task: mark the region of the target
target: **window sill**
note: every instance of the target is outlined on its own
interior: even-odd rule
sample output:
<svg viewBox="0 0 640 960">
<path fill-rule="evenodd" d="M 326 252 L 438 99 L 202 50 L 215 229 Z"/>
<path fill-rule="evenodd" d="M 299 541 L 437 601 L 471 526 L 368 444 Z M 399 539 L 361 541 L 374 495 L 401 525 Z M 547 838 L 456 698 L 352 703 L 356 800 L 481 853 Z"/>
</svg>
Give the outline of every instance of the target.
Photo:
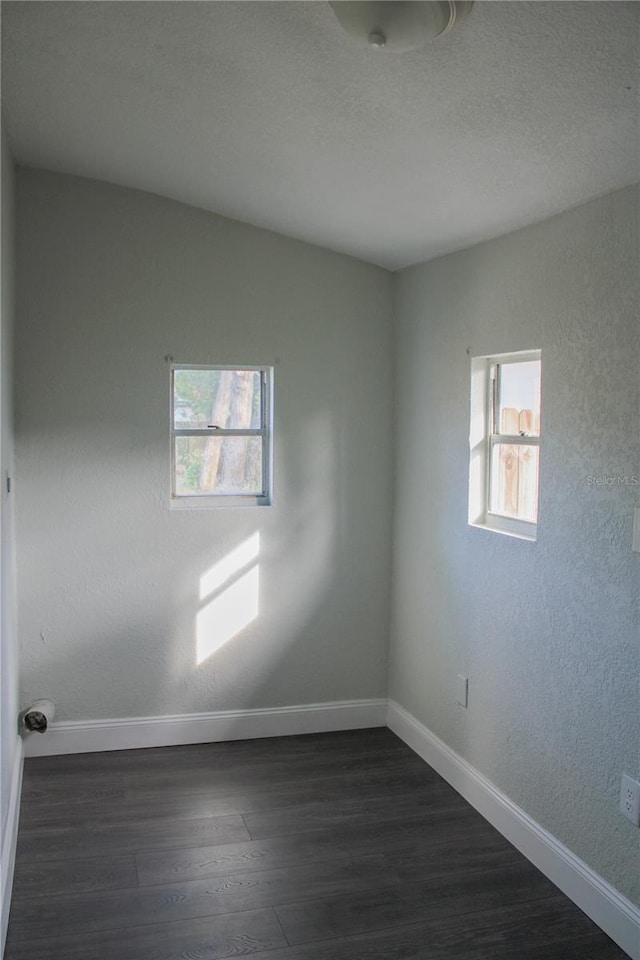
<svg viewBox="0 0 640 960">
<path fill-rule="evenodd" d="M 170 502 L 170 511 L 215 510 L 233 508 L 243 508 L 268 507 L 272 505 L 272 500 L 268 497 L 244 496 L 227 496 L 211 497 L 205 496 L 195 497 L 171 497 Z"/>
<path fill-rule="evenodd" d="M 537 524 L 492 515 L 476 521 L 469 521 L 469 526 L 476 528 L 522 540 L 532 542 L 536 542 L 537 538 Z"/>
</svg>

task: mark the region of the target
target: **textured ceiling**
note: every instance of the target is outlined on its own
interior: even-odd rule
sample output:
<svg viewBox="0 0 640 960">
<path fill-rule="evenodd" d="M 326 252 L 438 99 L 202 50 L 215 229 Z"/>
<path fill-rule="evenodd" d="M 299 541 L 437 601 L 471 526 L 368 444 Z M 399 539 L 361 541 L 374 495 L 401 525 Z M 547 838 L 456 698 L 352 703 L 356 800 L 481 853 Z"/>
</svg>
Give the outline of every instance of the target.
<svg viewBox="0 0 640 960">
<path fill-rule="evenodd" d="M 327 2 L 185 2 L 34 2 L 2 2 L 3 62 L 3 112 L 16 161 L 147 190 L 394 268 L 457 249 L 532 222 L 638 179 L 638 73 L 640 4 L 611 2 L 477 2 L 462 27 L 417 52 L 400 54 L 356 48 L 342 31 Z"/>
</svg>

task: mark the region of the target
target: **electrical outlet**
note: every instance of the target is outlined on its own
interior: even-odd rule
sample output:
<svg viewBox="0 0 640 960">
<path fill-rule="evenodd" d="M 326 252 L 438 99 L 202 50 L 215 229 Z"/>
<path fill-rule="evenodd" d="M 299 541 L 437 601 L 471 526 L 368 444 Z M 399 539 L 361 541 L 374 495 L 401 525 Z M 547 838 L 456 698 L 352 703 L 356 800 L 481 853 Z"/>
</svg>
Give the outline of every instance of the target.
<svg viewBox="0 0 640 960">
<path fill-rule="evenodd" d="M 458 704 L 465 708 L 468 708 L 468 678 L 458 673 L 456 681 L 456 699 Z"/>
<path fill-rule="evenodd" d="M 636 552 L 640 553 L 640 506 L 636 506 L 634 509 L 634 517 L 632 539 L 632 550 Z"/>
<path fill-rule="evenodd" d="M 620 800 L 620 812 L 637 827 L 640 826 L 640 783 L 634 780 L 624 773 L 622 777 Z"/>
</svg>

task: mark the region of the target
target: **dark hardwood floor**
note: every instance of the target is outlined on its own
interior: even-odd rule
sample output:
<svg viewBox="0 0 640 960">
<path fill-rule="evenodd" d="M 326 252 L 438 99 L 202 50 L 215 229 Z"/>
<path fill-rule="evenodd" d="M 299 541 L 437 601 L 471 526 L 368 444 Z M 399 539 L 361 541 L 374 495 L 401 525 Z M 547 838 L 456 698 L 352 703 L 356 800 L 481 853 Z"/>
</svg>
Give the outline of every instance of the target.
<svg viewBox="0 0 640 960">
<path fill-rule="evenodd" d="M 206 960 L 255 954 L 264 960 L 621 960 L 627 956 L 405 745 L 386 729 L 34 759 L 25 765 L 15 882 L 5 960 Z"/>
</svg>

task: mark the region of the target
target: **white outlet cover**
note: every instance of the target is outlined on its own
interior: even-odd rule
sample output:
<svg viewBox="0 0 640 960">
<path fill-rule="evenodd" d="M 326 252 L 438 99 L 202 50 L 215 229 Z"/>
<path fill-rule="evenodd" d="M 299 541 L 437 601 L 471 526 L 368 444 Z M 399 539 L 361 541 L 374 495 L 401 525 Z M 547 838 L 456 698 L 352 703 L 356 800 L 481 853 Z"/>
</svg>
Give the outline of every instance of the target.
<svg viewBox="0 0 640 960">
<path fill-rule="evenodd" d="M 623 774 L 621 783 L 620 804 L 620 812 L 637 827 L 640 826 L 640 783 L 634 780 L 626 774 Z"/>
<path fill-rule="evenodd" d="M 468 705 L 468 678 L 462 675 L 458 674 L 456 684 L 456 699 L 458 704 L 466 708 Z"/>
<path fill-rule="evenodd" d="M 640 553 L 640 506 L 636 506 L 634 509 L 634 516 L 632 540 L 632 550 Z"/>
</svg>

